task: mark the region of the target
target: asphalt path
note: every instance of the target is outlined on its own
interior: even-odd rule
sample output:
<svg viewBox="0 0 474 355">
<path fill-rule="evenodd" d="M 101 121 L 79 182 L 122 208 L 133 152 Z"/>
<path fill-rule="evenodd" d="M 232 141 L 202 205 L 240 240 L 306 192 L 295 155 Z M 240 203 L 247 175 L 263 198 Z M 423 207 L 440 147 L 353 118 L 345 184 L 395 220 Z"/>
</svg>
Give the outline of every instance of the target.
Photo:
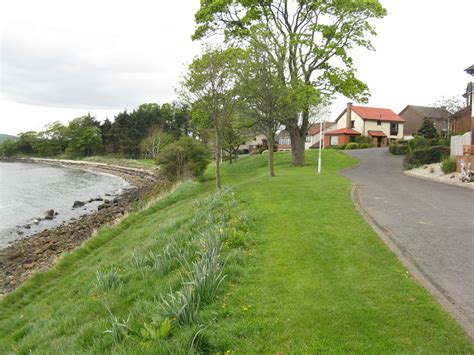
<svg viewBox="0 0 474 355">
<path fill-rule="evenodd" d="M 345 152 L 360 159 L 360 164 L 354 168 L 344 171 L 343 174 L 355 182 L 358 203 L 383 234 L 393 242 L 401 255 L 435 288 L 456 311 L 468 333 L 472 335 L 474 331 L 474 190 L 410 177 L 403 174 L 402 159 L 388 153 L 386 148 L 363 149 Z"/>
</svg>

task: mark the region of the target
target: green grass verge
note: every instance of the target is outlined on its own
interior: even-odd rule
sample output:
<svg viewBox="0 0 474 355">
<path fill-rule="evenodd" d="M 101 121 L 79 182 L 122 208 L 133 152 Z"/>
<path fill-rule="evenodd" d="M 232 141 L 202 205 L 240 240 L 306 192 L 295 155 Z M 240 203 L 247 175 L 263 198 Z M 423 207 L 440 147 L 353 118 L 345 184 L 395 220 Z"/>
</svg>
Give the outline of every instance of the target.
<svg viewBox="0 0 474 355">
<path fill-rule="evenodd" d="M 309 165 L 303 168 L 292 168 L 289 153 L 276 153 L 276 178 L 266 177 L 266 156 L 247 157 L 223 168 L 223 182 L 232 189 L 218 196 L 213 193 L 212 167 L 203 183 L 185 183 L 180 189 L 145 210 L 131 215 L 119 225 L 105 229 L 82 247 L 64 257 L 53 271 L 38 275 L 0 302 L 0 352 L 79 353 L 175 353 L 192 351 L 214 353 L 277 353 L 473 353 L 474 348 L 458 325 L 412 277 L 354 209 L 350 195 L 351 183 L 336 172 L 357 162 L 340 151 L 324 151 L 324 173 L 317 176 L 314 151 L 308 154 Z M 187 285 L 192 285 L 191 299 L 203 287 L 213 290 L 207 282 L 198 283 L 197 271 L 215 239 L 220 253 L 216 262 L 223 274 L 216 292 L 201 292 L 198 308 L 183 307 L 188 313 L 175 316 L 162 305 L 181 295 L 186 299 Z M 157 256 L 171 255 L 166 264 Z"/>
</svg>

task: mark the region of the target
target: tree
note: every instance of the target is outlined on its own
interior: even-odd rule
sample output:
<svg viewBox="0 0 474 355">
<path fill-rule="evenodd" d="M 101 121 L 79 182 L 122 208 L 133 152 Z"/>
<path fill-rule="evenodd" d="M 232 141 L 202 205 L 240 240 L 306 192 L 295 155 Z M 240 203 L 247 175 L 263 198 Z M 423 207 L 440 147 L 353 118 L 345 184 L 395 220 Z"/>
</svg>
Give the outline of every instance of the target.
<svg viewBox="0 0 474 355">
<path fill-rule="evenodd" d="M 160 127 L 153 127 L 150 132 L 142 141 L 140 145 L 142 154 L 146 157 L 155 159 L 163 148 L 169 144 L 173 142 L 174 138 L 171 134 L 165 133 L 163 131 Z"/>
<path fill-rule="evenodd" d="M 250 136 L 248 134 L 251 122 L 242 115 L 242 113 L 236 113 L 226 124 L 223 129 L 222 134 L 222 147 L 223 151 L 227 152 L 229 156 L 229 162 L 231 165 L 233 158 L 237 159 L 237 154 L 239 146 L 245 143 L 246 139 Z"/>
<path fill-rule="evenodd" d="M 268 150 L 268 161 L 269 177 L 275 176 L 273 162 L 273 152 L 275 136 L 277 131 L 287 116 L 291 115 L 290 104 L 291 94 L 287 87 L 278 77 L 278 67 L 268 60 L 267 54 L 259 50 L 259 46 L 257 42 L 253 41 L 248 49 L 244 69 L 241 73 L 240 78 L 240 92 L 246 105 L 250 115 L 258 132 L 262 134 L 267 138 Z"/>
<path fill-rule="evenodd" d="M 189 103 L 193 105 L 194 112 L 193 116 L 200 126 L 211 126 L 215 132 L 216 184 L 217 190 L 221 189 L 220 165 L 222 144 L 222 138 L 224 127 L 232 118 L 236 111 L 238 100 L 237 93 L 235 87 L 238 69 L 237 66 L 239 56 L 241 51 L 234 48 L 223 49 L 206 46 L 203 55 L 192 62 L 182 83 L 183 88 L 182 97 Z"/>
<path fill-rule="evenodd" d="M 206 167 L 209 162 L 210 154 L 209 148 L 205 145 L 197 140 L 190 137 L 182 137 L 181 139 L 166 146 L 158 156 L 156 161 L 161 167 L 160 171 L 167 177 L 172 180 L 185 178 L 196 177 L 202 175 Z"/>
<path fill-rule="evenodd" d="M 57 144 L 59 150 L 59 154 L 62 154 L 64 146 L 64 142 L 65 138 L 66 128 L 61 122 L 57 121 L 53 123 L 46 126 L 45 137 L 50 140 L 56 144 Z"/>
<path fill-rule="evenodd" d="M 308 87 L 313 87 L 317 90 L 322 101 L 336 93 L 341 93 L 347 97 L 365 103 L 369 95 L 368 87 L 355 77 L 355 69 L 349 51 L 354 47 L 373 48 L 366 35 L 376 35 L 374 28 L 370 25 L 369 19 L 385 17 L 386 11 L 377 0 L 330 1 L 326 0 L 301 0 L 297 1 L 281 0 L 231 0 L 223 1 L 201 1 L 201 6 L 195 17 L 198 26 L 192 39 L 201 39 L 208 35 L 224 32 L 227 40 L 246 41 L 253 40 L 253 30 L 256 26 L 265 29 L 270 37 L 270 45 L 262 44 L 261 48 L 276 65 L 282 62 L 286 65 L 279 70 L 279 78 L 284 84 L 300 92 L 299 97 L 304 99 Z M 292 145 L 293 165 L 304 165 L 304 143 L 309 125 L 311 100 L 306 103 L 302 99 L 299 112 L 286 120 L 286 128 L 290 134 Z"/>
<path fill-rule="evenodd" d="M 88 156 L 94 153 L 102 144 L 102 138 L 100 128 L 94 123 L 95 119 L 89 115 L 74 119 L 70 122 L 66 132 L 69 144 L 67 152 L 74 154 L 81 154 Z"/>
<path fill-rule="evenodd" d="M 420 135 L 427 139 L 431 139 L 438 138 L 438 134 L 435 126 L 433 120 L 432 120 L 428 118 L 424 118 L 423 122 L 419 130 L 418 131 L 418 135 Z"/>
<path fill-rule="evenodd" d="M 8 138 L 0 144 L 0 156 L 3 156 L 8 157 L 13 156 L 18 153 L 18 145 L 16 140 L 11 138 Z"/>
<path fill-rule="evenodd" d="M 434 104 L 430 105 L 433 107 L 442 108 L 444 108 L 452 114 L 453 114 L 465 108 L 466 106 L 466 100 L 465 100 L 460 96 L 456 96 L 448 97 L 442 96 L 437 99 Z"/>
</svg>

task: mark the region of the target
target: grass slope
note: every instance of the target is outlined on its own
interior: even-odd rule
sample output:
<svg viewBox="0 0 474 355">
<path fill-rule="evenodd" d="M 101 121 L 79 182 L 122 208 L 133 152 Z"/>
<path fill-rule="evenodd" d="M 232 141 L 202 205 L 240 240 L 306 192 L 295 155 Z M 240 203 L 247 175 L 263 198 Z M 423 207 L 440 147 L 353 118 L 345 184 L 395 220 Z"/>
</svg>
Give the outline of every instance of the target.
<svg viewBox="0 0 474 355">
<path fill-rule="evenodd" d="M 54 270 L 36 277 L 0 302 L 0 351 L 5 352 L 74 352 L 101 353 L 105 352 L 158 353 L 193 351 L 215 353 L 275 353 L 280 351 L 286 353 L 473 353 L 474 348 L 461 329 L 424 289 L 414 280 L 354 209 L 350 196 L 351 182 L 337 174 L 338 170 L 355 164 L 355 160 L 337 151 L 324 151 L 324 174 L 317 176 L 314 163 L 302 168 L 291 168 L 289 153 L 276 154 L 276 178 L 267 178 L 265 156 L 246 158 L 223 169 L 223 182 L 233 188 L 232 198 L 213 196 L 212 168 L 208 171 L 207 182 L 189 183 L 148 209 L 130 216 L 118 226 L 106 229 L 79 249 L 63 258 Z M 209 228 L 217 228 L 222 234 L 225 278 L 215 298 L 200 306 L 196 320 L 191 324 L 181 324 L 171 317 L 173 329 L 163 335 L 151 336 L 143 333 L 144 325 L 166 325 L 166 315 L 159 311 L 162 295 L 171 287 L 175 290 L 182 286 L 183 265 L 161 276 L 147 268 L 134 268 L 137 253 L 162 250 L 171 242 L 196 248 L 196 235 L 203 236 Z M 104 304 L 123 324 L 130 315 L 130 331 L 116 341 L 103 331 L 111 328 L 111 318 Z M 95 280 L 96 270 L 116 270 L 120 276 L 116 287 L 101 289 Z M 308 162 L 317 160 L 313 152 L 309 152 Z"/>
</svg>

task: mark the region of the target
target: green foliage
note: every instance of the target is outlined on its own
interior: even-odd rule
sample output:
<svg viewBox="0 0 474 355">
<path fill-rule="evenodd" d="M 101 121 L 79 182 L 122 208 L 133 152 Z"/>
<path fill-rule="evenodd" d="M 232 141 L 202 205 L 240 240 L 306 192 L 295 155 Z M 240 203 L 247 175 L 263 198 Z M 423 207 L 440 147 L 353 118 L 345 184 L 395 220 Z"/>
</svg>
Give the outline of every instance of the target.
<svg viewBox="0 0 474 355">
<path fill-rule="evenodd" d="M 156 159 L 162 149 L 175 140 L 173 135 L 164 132 L 159 127 L 153 127 L 148 135 L 141 141 L 140 147 L 142 155 L 146 158 Z"/>
<path fill-rule="evenodd" d="M 408 148 L 409 152 L 412 152 L 418 149 L 422 149 L 430 147 L 429 146 L 429 142 L 425 137 L 421 136 L 414 136 L 416 137 L 408 141 Z"/>
<path fill-rule="evenodd" d="M 408 153 L 409 149 L 409 148 L 408 144 L 400 144 L 399 142 L 395 142 L 390 144 L 389 149 L 390 153 L 394 155 L 405 155 Z"/>
<path fill-rule="evenodd" d="M 130 314 L 127 319 L 123 319 L 122 321 L 116 316 L 112 313 L 108 304 L 106 307 L 109 313 L 110 317 L 111 328 L 104 331 L 105 334 L 109 334 L 112 336 L 113 340 L 116 345 L 123 341 L 125 339 L 129 337 L 130 331 Z"/>
<path fill-rule="evenodd" d="M 100 148 L 102 144 L 102 135 L 99 127 L 100 123 L 97 122 L 94 117 L 87 115 L 75 119 L 70 122 L 66 131 L 66 135 L 69 143 L 65 153 L 72 155 L 82 155 L 87 156 L 92 155 L 97 152 L 98 148 Z"/>
<path fill-rule="evenodd" d="M 347 150 L 359 149 L 359 144 L 355 142 L 351 142 L 347 144 L 345 148 Z"/>
<path fill-rule="evenodd" d="M 442 160 L 441 167 L 442 171 L 446 174 L 452 173 L 456 171 L 456 161 L 454 158 L 450 157 L 446 157 L 446 158 Z"/>
<path fill-rule="evenodd" d="M 167 177 L 173 180 L 177 179 L 197 177 L 202 175 L 210 159 L 210 152 L 208 147 L 202 143 L 190 137 L 183 137 L 177 141 L 166 146 L 159 155 L 156 160 L 157 164 L 160 165 L 160 171 Z"/>
<path fill-rule="evenodd" d="M 419 130 L 418 131 L 418 135 L 422 136 L 427 139 L 429 139 L 438 138 L 438 134 L 435 126 L 433 120 L 428 118 L 424 118 L 423 122 Z"/>
<path fill-rule="evenodd" d="M 153 321 L 153 322 L 149 323 L 145 323 L 141 331 L 141 341 L 140 343 L 142 346 L 146 346 L 151 343 L 158 340 L 164 340 L 170 337 L 174 328 L 173 322 L 170 318 L 165 318 L 160 325 Z"/>
<path fill-rule="evenodd" d="M 103 272 L 99 270 L 96 270 L 96 277 L 97 283 L 99 288 L 105 291 L 108 291 L 118 286 L 121 281 L 121 278 L 118 272 L 119 271 L 114 268 L 106 272 Z"/>
<path fill-rule="evenodd" d="M 362 136 L 358 136 L 355 138 L 355 142 L 359 144 L 363 144 L 363 143 L 367 144 L 367 145 L 372 143 L 372 138 L 368 136 L 364 136 L 360 135 Z"/>
<path fill-rule="evenodd" d="M 320 99 L 315 103 L 320 104 L 336 92 L 361 102 L 367 102 L 369 94 L 367 85 L 356 78 L 353 60 L 349 52 L 356 47 L 372 49 L 372 45 L 368 37 L 377 34 L 370 23 L 371 19 L 382 18 L 387 12 L 377 0 L 369 0 L 323 2 L 315 0 L 294 2 L 289 7 L 286 1 L 246 1 L 230 0 L 228 1 L 201 1 L 201 5 L 195 16 L 197 27 L 192 39 L 200 39 L 213 34 L 223 32 L 228 41 L 236 40 L 240 43 L 257 42 L 258 49 L 267 56 L 273 67 L 277 68 L 278 76 L 284 86 L 291 90 L 295 102 L 290 107 L 295 108 L 296 113 L 288 116 L 285 123 L 288 130 L 293 131 L 292 142 L 294 150 L 293 165 L 304 165 L 304 142 L 309 124 L 310 111 L 315 98 Z"/>
<path fill-rule="evenodd" d="M 370 144 L 369 146 L 369 143 L 361 143 L 359 146 L 360 149 L 364 149 L 369 148 Z"/>
<path fill-rule="evenodd" d="M 0 146 L 0 156 L 9 157 L 16 155 L 18 152 L 18 148 L 17 141 L 13 139 L 7 139 L 1 143 Z"/>
<path fill-rule="evenodd" d="M 416 167 L 426 164 L 430 164 L 434 163 L 441 162 L 443 156 L 449 155 L 449 148 L 438 146 L 434 146 L 432 147 L 417 149 L 412 152 L 410 152 L 405 156 L 403 164 L 406 169 L 410 169 Z"/>
</svg>

